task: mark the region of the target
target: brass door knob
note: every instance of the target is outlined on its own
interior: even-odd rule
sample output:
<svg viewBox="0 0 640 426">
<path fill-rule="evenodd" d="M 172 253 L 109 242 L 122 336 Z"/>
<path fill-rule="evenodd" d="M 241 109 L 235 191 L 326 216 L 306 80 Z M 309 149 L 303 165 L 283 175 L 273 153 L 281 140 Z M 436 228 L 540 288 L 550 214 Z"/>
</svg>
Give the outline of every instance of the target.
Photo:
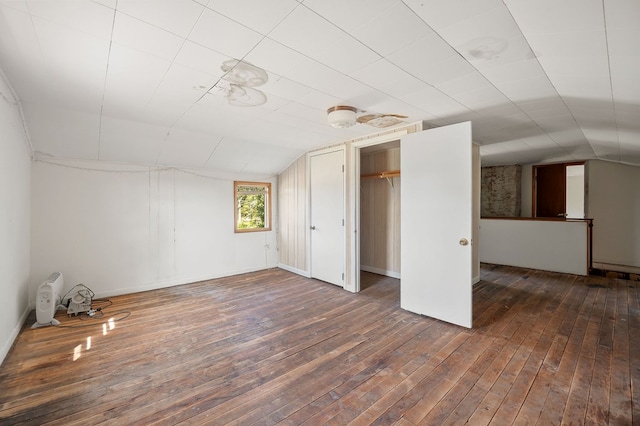
<svg viewBox="0 0 640 426">
<path fill-rule="evenodd" d="M 459 240 L 459 244 L 463 246 L 469 245 L 468 244 L 468 240 L 466 238 L 462 238 Z"/>
</svg>

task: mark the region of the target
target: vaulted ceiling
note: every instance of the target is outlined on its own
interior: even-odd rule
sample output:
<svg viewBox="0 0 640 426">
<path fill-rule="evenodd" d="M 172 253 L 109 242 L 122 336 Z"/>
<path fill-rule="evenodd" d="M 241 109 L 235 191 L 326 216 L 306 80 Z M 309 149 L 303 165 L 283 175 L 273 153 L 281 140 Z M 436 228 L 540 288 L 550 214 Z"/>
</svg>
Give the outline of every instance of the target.
<svg viewBox="0 0 640 426">
<path fill-rule="evenodd" d="M 423 120 L 434 126 L 472 120 L 474 140 L 480 144 L 483 164 L 534 163 L 598 158 L 640 165 L 640 1 L 634 0 L 99 0 L 0 0 L 0 66 L 21 104 L 35 155 L 238 172 L 278 173 L 305 151 L 381 131 L 364 123 L 340 130 L 327 125 L 327 108 L 337 105 L 357 106 L 360 114 L 401 114 L 407 123 Z"/>
</svg>

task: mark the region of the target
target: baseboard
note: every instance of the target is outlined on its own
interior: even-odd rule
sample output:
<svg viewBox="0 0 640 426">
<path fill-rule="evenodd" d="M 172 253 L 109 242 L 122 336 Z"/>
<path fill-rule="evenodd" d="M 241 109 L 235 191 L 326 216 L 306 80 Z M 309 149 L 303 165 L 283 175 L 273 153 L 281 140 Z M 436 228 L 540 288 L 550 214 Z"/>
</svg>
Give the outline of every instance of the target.
<svg viewBox="0 0 640 426">
<path fill-rule="evenodd" d="M 368 266 L 361 265 L 361 270 L 364 271 L 374 273 L 380 275 L 387 276 L 392 278 L 401 279 L 401 275 L 399 272 L 387 270 L 382 269 Z"/>
<path fill-rule="evenodd" d="M 104 298 L 121 295 L 141 292 L 154 290 L 193 283 L 211 280 L 265 270 L 271 268 L 260 267 L 220 274 L 197 276 L 156 282 L 138 285 L 131 287 L 126 287 L 105 291 L 107 292 L 96 292 L 94 298 Z"/>
<path fill-rule="evenodd" d="M 26 308 L 23 312 L 17 324 L 12 331 L 4 345 L 0 351 L 0 367 L 12 347 L 15 340 L 19 334 L 23 327 L 29 314 L 33 308 L 32 304 L 28 304 Z"/>
<path fill-rule="evenodd" d="M 277 266 L 279 268 L 302 276 L 307 278 L 311 278 L 310 272 L 302 270 L 283 264 L 278 263 Z"/>
</svg>

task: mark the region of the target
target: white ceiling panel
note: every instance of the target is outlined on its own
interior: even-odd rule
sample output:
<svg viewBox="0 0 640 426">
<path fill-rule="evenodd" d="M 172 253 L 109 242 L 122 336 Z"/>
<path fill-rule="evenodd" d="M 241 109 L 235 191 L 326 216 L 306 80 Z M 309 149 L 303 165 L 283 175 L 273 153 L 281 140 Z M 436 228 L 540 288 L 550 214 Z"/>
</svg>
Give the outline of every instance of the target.
<svg viewBox="0 0 640 426">
<path fill-rule="evenodd" d="M 189 131 L 178 128 L 172 128 L 159 151 L 159 154 L 155 164 L 190 168 L 196 165 L 197 168 L 204 168 L 212 152 L 212 145 L 216 147 L 217 141 L 221 141 L 223 137 L 209 134 Z"/>
<path fill-rule="evenodd" d="M 451 95 L 451 97 L 463 105 L 472 110 L 481 111 L 487 108 L 498 105 L 503 105 L 509 102 L 509 99 L 502 93 L 493 86 L 486 86 L 475 90 L 471 90 Z"/>
<path fill-rule="evenodd" d="M 113 25 L 113 34 L 112 38 L 113 42 L 141 52 L 162 58 L 168 60 L 173 61 L 185 40 L 174 34 L 152 25 L 122 13 L 117 13 L 115 21 Z"/>
<path fill-rule="evenodd" d="M 90 36 L 82 37 L 76 30 L 39 19 L 35 19 L 34 24 L 39 40 L 39 44 L 42 50 L 46 74 L 46 81 L 38 81 L 49 86 L 43 93 L 53 91 L 57 99 L 63 99 L 59 101 L 73 109 L 89 109 L 99 112 L 103 94 L 109 44 L 107 40 Z"/>
<path fill-rule="evenodd" d="M 106 83 L 105 103 L 106 113 L 110 115 L 117 114 L 119 109 L 127 110 L 144 106 L 151 100 L 172 62 L 119 45 L 113 44 L 110 51 L 108 71 Z M 133 68 L 137 72 L 130 72 Z"/>
<path fill-rule="evenodd" d="M 205 9 L 196 24 L 189 36 L 188 39 L 220 53 L 236 59 L 242 59 L 252 48 L 256 46 L 263 36 L 257 32 L 217 13 L 209 9 Z"/>
<path fill-rule="evenodd" d="M 283 76 L 291 75 L 295 77 L 295 69 L 298 63 L 303 60 L 309 60 L 298 52 L 273 40 L 267 38 L 263 40 L 245 56 L 244 60 L 254 65 L 276 74 Z M 293 82 L 299 79 L 292 78 Z"/>
<path fill-rule="evenodd" d="M 478 72 L 471 72 L 460 77 L 443 82 L 436 85 L 435 86 L 443 92 L 449 95 L 455 95 L 487 88 L 492 87 L 492 85 L 487 78 Z"/>
<path fill-rule="evenodd" d="M 610 59 L 611 65 L 611 72 L 613 95 L 616 102 L 633 104 L 635 99 L 640 97 L 640 71 L 640 48 L 637 56 L 615 56 Z"/>
<path fill-rule="evenodd" d="M 209 0 L 208 7 L 227 17 L 248 27 L 264 35 L 268 33 L 278 26 L 285 17 L 301 4 L 294 0 L 271 0 L 267 2 L 263 1 L 243 0 L 225 1 L 227 0 Z"/>
<path fill-rule="evenodd" d="M 168 133 L 169 129 L 165 127 L 146 124 L 138 121 L 123 120 L 104 116 L 101 122 L 101 133 L 99 153 L 99 160 L 129 163 L 145 164 L 149 165 L 156 164 L 157 159 Z"/>
<path fill-rule="evenodd" d="M 604 29 L 593 31 L 567 32 L 559 33 L 532 35 L 526 38 L 536 52 L 536 56 L 540 58 L 555 57 L 571 58 L 576 57 L 591 57 L 595 55 L 603 56 L 607 56 L 607 41 Z"/>
<path fill-rule="evenodd" d="M 113 10 L 115 10 L 117 6 L 117 1 L 119 0 L 94 0 L 95 3 L 102 5 L 109 8 Z"/>
<path fill-rule="evenodd" d="M 271 78 L 268 86 L 264 90 L 265 93 L 275 95 L 293 101 L 299 101 L 310 94 L 313 89 L 284 77 L 278 77 L 275 79 Z"/>
<path fill-rule="evenodd" d="M 217 81 L 217 77 L 210 74 L 205 73 L 174 63 L 163 76 L 161 81 L 155 91 L 153 99 L 162 98 L 169 107 L 173 100 L 179 101 L 184 100 L 188 106 L 202 97 Z"/>
<path fill-rule="evenodd" d="M 269 35 L 270 38 L 288 47 L 309 57 L 313 57 L 315 52 L 324 50 L 328 45 L 332 45 L 343 36 L 343 31 L 322 17 L 305 7 L 298 7 L 289 14 L 278 27 L 273 30 Z"/>
<path fill-rule="evenodd" d="M 541 76 L 519 80 L 514 80 L 502 82 L 494 82 L 496 88 L 508 98 L 515 102 L 524 102 L 541 98 L 546 99 L 557 96 L 557 91 L 546 76 Z"/>
<path fill-rule="evenodd" d="M 175 34 L 183 38 L 187 38 L 191 31 L 194 25 L 198 20 L 204 9 L 202 5 L 190 0 L 121 0 L 117 2 L 117 10 L 162 29 Z"/>
<path fill-rule="evenodd" d="M 221 68 L 222 64 L 231 58 L 220 53 L 190 41 L 186 40 L 182 46 L 174 59 L 174 63 L 196 70 L 203 73 L 207 73 L 218 78 L 222 76 L 224 72 Z"/>
<path fill-rule="evenodd" d="M 633 0 L 311 0 L 235 1 L 215 0 L 0 0 L 0 67 L 23 107 L 31 142 L 37 151 L 57 157 L 114 161 L 264 174 L 277 173 L 305 152 L 381 131 L 363 124 L 336 130 L 326 123 L 326 109 L 339 104 L 357 107 L 360 113 L 395 113 L 409 116 L 407 122 L 426 121 L 431 127 L 472 120 L 473 138 L 487 148 L 481 149 L 483 164 L 521 163 L 595 158 L 632 163 L 640 158 L 640 53 L 640 2 Z M 254 96 L 232 98 L 244 92 Z"/>
<path fill-rule="evenodd" d="M 472 21 L 473 18 L 485 14 L 486 12 L 503 5 L 502 1 L 498 0 L 475 0 L 471 2 L 464 0 L 451 0 L 447 1 L 435 0 L 402 0 L 407 5 L 436 31 L 466 20 Z"/>
<path fill-rule="evenodd" d="M 468 108 L 464 106 L 457 101 L 432 87 L 428 86 L 421 90 L 402 97 L 401 99 L 409 104 L 428 112 L 434 116 L 439 117 L 467 112 Z"/>
<path fill-rule="evenodd" d="M 551 0 L 538 0 L 534 2 L 527 0 L 504 0 L 504 2 L 515 19 L 524 34 L 548 34 L 561 32 L 586 31 L 603 28 L 603 5 L 602 0 L 565 0 L 561 1 Z"/>
<path fill-rule="evenodd" d="M 334 41 L 310 54 L 311 57 L 324 64 L 343 73 L 348 74 L 353 71 L 375 62 L 382 58 L 378 54 L 362 43 L 351 36 L 343 33 Z"/>
<path fill-rule="evenodd" d="M 224 138 L 223 140 L 216 144 L 214 150 L 207 161 L 206 168 L 229 172 L 233 172 L 244 171 L 249 161 L 248 156 L 251 149 L 255 147 L 255 144 L 248 143 L 244 141 L 237 139 Z"/>
<path fill-rule="evenodd" d="M 369 87 L 349 77 L 311 59 L 306 58 L 303 58 L 297 63 L 295 68 L 282 75 L 302 84 L 315 88 L 320 91 L 336 97 L 340 97 L 346 100 L 356 97 L 371 90 Z"/>
<path fill-rule="evenodd" d="M 477 14 L 470 18 L 457 20 L 444 27 L 438 28 L 437 32 L 453 46 L 465 46 L 469 48 L 470 56 L 479 59 L 486 59 L 499 55 L 511 47 L 508 40 L 521 37 L 521 33 L 509 10 L 503 5 L 490 4 L 486 6 L 496 6 L 485 9 L 482 13 Z M 430 23 L 431 19 L 430 15 L 425 22 Z"/>
<path fill-rule="evenodd" d="M 515 61 L 507 63 L 503 63 L 498 66 L 482 68 L 482 74 L 490 81 L 495 83 L 522 80 L 539 77 L 547 77 L 537 58 L 532 58 L 519 61 Z"/>
<path fill-rule="evenodd" d="M 0 0 L 0 7 L 7 9 L 13 9 L 17 11 L 23 12 L 28 14 L 29 12 L 29 7 L 26 0 Z"/>
<path fill-rule="evenodd" d="M 382 11 L 371 20 L 356 28 L 351 32 L 356 38 L 368 46 L 381 56 L 387 56 L 409 45 L 412 41 L 426 36 L 432 34 L 431 29 L 414 13 L 403 3 L 397 2 L 387 9 Z M 393 31 L 381 31 L 380 29 L 386 27 L 393 28 Z"/>
<path fill-rule="evenodd" d="M 25 117 L 29 123 L 34 123 L 28 128 L 34 150 L 47 156 L 52 156 L 62 158 L 71 158 L 98 159 L 98 145 L 100 133 L 100 115 L 62 108 L 58 105 L 52 105 L 37 103 L 25 102 L 23 106 Z"/>
<path fill-rule="evenodd" d="M 543 67 L 549 76 L 552 82 L 560 94 L 564 96 L 583 96 L 600 99 L 611 99 L 611 92 L 609 74 L 609 69 L 606 58 L 602 57 L 597 57 L 588 59 L 583 57 L 569 58 L 540 58 Z M 588 69 L 588 73 L 584 71 Z"/>
<path fill-rule="evenodd" d="M 385 59 L 380 59 L 351 73 L 350 76 L 359 81 L 373 87 L 387 86 L 391 88 L 395 87 L 394 82 L 398 81 L 407 80 L 413 81 L 416 89 L 418 88 L 421 81 L 410 75 L 400 68 Z"/>
<path fill-rule="evenodd" d="M 429 34 L 416 40 L 405 47 L 388 56 L 387 59 L 410 74 L 426 83 L 433 85 L 437 85 L 476 72 L 473 66 L 467 62 L 452 48 L 438 36 L 433 34 Z"/>
<path fill-rule="evenodd" d="M 398 0 L 352 0 L 348 1 L 340 0 L 307 0 L 303 2 L 304 6 L 314 11 L 339 27 L 350 33 L 378 17 L 386 10 L 401 2 Z"/>
<path fill-rule="evenodd" d="M 334 106 L 339 104 L 343 99 L 337 97 L 326 94 L 317 90 L 313 90 L 300 98 L 299 103 L 303 105 L 309 106 L 313 108 L 322 109 L 326 109 L 328 105 Z"/>
<path fill-rule="evenodd" d="M 29 0 L 28 3 L 30 13 L 45 20 L 89 35 L 107 40 L 110 38 L 114 15 L 114 10 L 94 2 L 70 1 Z"/>
</svg>

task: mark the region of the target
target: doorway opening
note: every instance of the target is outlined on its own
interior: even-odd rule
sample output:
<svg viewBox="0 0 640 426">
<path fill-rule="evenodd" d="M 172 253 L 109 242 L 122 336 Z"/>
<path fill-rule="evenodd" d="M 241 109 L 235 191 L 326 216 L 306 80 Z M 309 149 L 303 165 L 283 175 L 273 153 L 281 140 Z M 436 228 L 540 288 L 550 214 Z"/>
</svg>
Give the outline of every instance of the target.
<svg viewBox="0 0 640 426">
<path fill-rule="evenodd" d="M 398 279 L 400 278 L 400 194 L 401 189 L 400 166 L 400 140 L 371 146 L 360 149 L 360 231 L 359 235 L 360 253 L 360 270 Z"/>
<path fill-rule="evenodd" d="M 534 217 L 553 217 L 583 219 L 585 215 L 585 162 L 576 162 L 574 163 L 565 163 L 533 166 L 532 212 Z"/>
<path fill-rule="evenodd" d="M 379 259 L 381 255 L 374 253 L 368 243 L 375 240 L 377 245 L 385 247 L 396 239 L 395 234 L 389 239 L 388 230 L 381 228 L 377 237 L 373 235 L 367 223 L 373 224 L 383 216 L 385 224 L 390 220 L 389 213 L 386 208 L 384 215 L 377 214 L 374 219 L 371 215 L 371 209 L 363 207 L 382 202 L 385 196 L 374 188 L 384 188 L 382 185 L 395 186 L 396 195 L 391 194 L 394 199 L 397 195 L 397 209 L 399 216 L 399 198 L 400 194 L 399 181 L 399 176 L 382 177 L 361 177 L 375 172 L 392 171 L 399 171 L 400 150 L 400 138 L 408 133 L 407 129 L 357 142 L 351 145 L 350 156 L 351 168 L 350 185 L 353 190 L 353 212 L 350 225 L 352 230 L 356 230 L 350 249 L 350 263 L 349 270 L 351 286 L 350 290 L 358 293 L 361 289 L 361 270 L 385 276 L 400 278 L 399 266 L 393 267 Z M 397 255 L 392 253 L 391 257 L 397 256 L 398 266 L 400 259 L 399 235 L 400 225 L 400 219 L 397 215 Z M 386 158 L 388 150 L 397 150 L 390 160 Z M 389 188 L 385 188 L 387 198 L 390 193 Z M 377 199 L 369 198 L 377 192 Z M 369 231 L 363 230 L 363 225 L 368 227 Z M 364 250 L 364 269 L 362 255 Z M 388 255 L 384 254 L 385 260 Z"/>
</svg>

